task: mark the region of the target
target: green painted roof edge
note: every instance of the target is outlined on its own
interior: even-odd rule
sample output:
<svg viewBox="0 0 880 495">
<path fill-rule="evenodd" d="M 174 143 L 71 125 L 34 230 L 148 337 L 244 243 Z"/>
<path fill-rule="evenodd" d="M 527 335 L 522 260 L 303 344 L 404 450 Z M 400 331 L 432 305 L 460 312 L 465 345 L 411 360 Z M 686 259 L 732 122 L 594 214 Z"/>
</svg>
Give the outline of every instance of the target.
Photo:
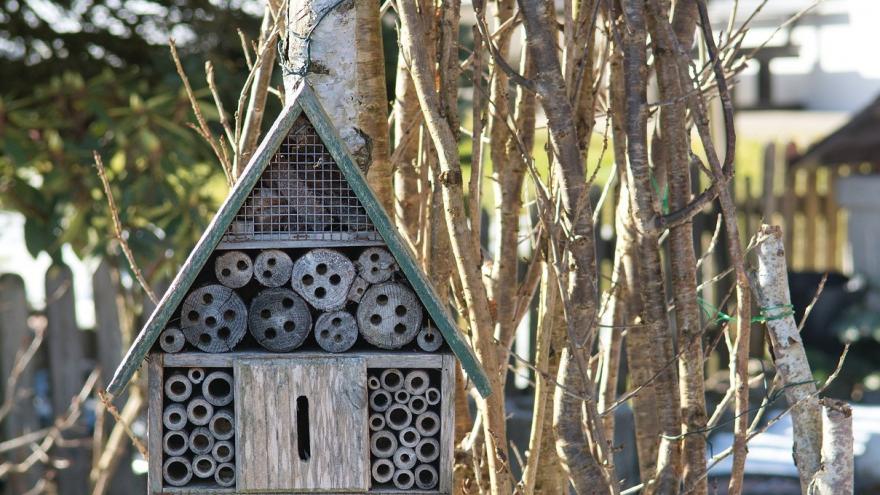
<svg viewBox="0 0 880 495">
<path fill-rule="evenodd" d="M 327 148 L 360 201 L 408 280 L 446 341 L 457 357 L 465 371 L 483 397 L 490 395 L 492 391 L 487 377 L 469 344 L 464 340 L 449 312 L 440 299 L 426 275 L 416 263 L 415 258 L 401 237 L 391 220 L 367 183 L 366 179 L 354 160 L 310 86 L 304 84 L 297 101 Z"/>
<path fill-rule="evenodd" d="M 258 147 L 240 178 L 198 242 L 117 369 L 106 391 L 113 397 L 123 391 L 143 361 L 183 298 L 186 291 L 193 283 L 293 125 L 300 113 L 304 112 L 338 165 L 418 296 L 481 395 L 486 398 L 492 391 L 488 379 L 473 351 L 460 334 L 456 325 L 425 274 L 416 264 L 411 253 L 367 183 L 365 178 L 309 85 L 304 82 L 290 99 L 291 103 L 284 108 Z"/>
</svg>

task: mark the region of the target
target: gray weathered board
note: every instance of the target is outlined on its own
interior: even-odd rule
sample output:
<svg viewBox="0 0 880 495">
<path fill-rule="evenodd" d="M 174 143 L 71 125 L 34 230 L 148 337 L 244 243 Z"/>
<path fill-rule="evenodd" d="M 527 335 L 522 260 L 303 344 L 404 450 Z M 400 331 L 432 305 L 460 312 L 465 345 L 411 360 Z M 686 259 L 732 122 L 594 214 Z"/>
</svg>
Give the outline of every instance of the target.
<svg viewBox="0 0 880 495">
<path fill-rule="evenodd" d="M 366 444 L 367 412 L 366 363 L 362 359 L 340 356 L 293 361 L 289 359 L 236 361 L 234 369 L 236 378 L 237 456 L 237 486 L 240 491 L 314 490 L 319 491 L 366 491 L 369 486 L 368 449 Z M 300 397 L 306 397 L 308 405 L 309 456 L 303 456 L 298 422 L 302 420 L 298 401 Z"/>
</svg>

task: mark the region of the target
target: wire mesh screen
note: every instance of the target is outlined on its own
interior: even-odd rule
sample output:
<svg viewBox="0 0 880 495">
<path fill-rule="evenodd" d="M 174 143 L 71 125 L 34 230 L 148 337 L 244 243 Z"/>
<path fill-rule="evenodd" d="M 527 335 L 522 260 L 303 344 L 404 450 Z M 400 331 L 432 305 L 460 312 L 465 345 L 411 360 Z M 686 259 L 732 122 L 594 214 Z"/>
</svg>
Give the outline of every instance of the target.
<svg viewBox="0 0 880 495">
<path fill-rule="evenodd" d="M 299 117 L 235 218 L 224 238 L 224 242 L 306 240 L 340 241 L 355 240 L 381 240 L 363 207 L 315 130 L 305 117 Z"/>
</svg>

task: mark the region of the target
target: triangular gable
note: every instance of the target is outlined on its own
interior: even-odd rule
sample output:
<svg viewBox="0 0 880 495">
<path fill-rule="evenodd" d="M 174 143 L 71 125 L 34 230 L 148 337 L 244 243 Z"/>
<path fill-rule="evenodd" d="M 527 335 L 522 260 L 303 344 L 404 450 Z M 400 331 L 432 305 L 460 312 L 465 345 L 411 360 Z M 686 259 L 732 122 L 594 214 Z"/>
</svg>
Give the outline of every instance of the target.
<svg viewBox="0 0 880 495">
<path fill-rule="evenodd" d="M 417 265 L 414 257 L 368 185 L 363 174 L 357 166 L 308 84 L 303 83 L 291 99 L 292 103 L 284 108 L 260 144 L 243 173 L 189 256 L 116 371 L 106 391 L 114 397 L 125 388 L 215 250 L 221 243 L 254 242 L 261 239 L 231 236 L 236 218 L 241 219 L 242 210 L 276 153 L 283 144 L 300 116 L 306 117 L 347 182 L 372 224 L 373 230 L 364 225 L 363 233 L 377 232 L 397 261 L 398 265 L 444 338 L 459 360 L 464 370 L 484 397 L 492 393 L 488 380 L 469 345 L 464 341 L 446 307 L 437 295 L 427 277 Z M 326 232 L 313 230 L 307 232 Z"/>
</svg>

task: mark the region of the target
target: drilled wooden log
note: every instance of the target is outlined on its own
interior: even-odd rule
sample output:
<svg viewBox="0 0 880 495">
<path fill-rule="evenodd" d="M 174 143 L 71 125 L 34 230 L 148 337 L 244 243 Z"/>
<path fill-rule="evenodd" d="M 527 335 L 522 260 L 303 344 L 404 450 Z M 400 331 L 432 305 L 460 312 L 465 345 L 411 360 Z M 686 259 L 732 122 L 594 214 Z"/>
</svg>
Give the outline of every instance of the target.
<svg viewBox="0 0 880 495">
<path fill-rule="evenodd" d="M 421 414 L 427 410 L 428 406 L 426 399 L 422 396 L 412 396 L 408 404 L 410 409 L 412 413 L 416 415 Z"/>
<path fill-rule="evenodd" d="M 276 287 L 280 287 L 290 281 L 292 267 L 293 263 L 290 257 L 282 251 L 278 250 L 265 250 L 258 254 L 254 263 L 254 276 L 258 282 L 264 286 L 272 288 Z"/>
<path fill-rule="evenodd" d="M 404 383 L 404 377 L 402 372 L 397 369 L 385 369 L 380 375 L 380 382 L 383 389 L 390 392 L 394 392 L 402 388 Z"/>
<path fill-rule="evenodd" d="M 382 430 L 374 433 L 371 436 L 371 443 L 370 448 L 371 452 L 375 457 L 382 458 L 391 458 L 398 447 L 398 441 L 394 434 L 386 430 Z"/>
<path fill-rule="evenodd" d="M 414 477 L 412 471 L 408 470 L 397 470 L 394 474 L 392 481 L 395 487 L 401 490 L 407 490 L 411 489 L 414 484 Z"/>
<path fill-rule="evenodd" d="M 187 370 L 187 378 L 195 385 L 201 384 L 205 377 L 205 370 L 200 367 L 194 367 Z"/>
<path fill-rule="evenodd" d="M 440 420 L 438 415 L 434 412 L 428 411 L 417 416 L 415 422 L 415 427 L 423 437 L 431 437 L 438 433 L 440 428 Z"/>
<path fill-rule="evenodd" d="M 386 411 L 393 401 L 390 393 L 383 389 L 372 391 L 369 398 L 370 404 L 370 410 L 377 412 L 382 412 Z"/>
<path fill-rule="evenodd" d="M 417 460 L 415 452 L 412 448 L 400 446 L 395 452 L 393 456 L 393 461 L 396 467 L 400 469 L 412 469 L 415 465 Z"/>
<path fill-rule="evenodd" d="M 214 406 L 219 407 L 225 406 L 231 403 L 233 399 L 233 378 L 231 374 L 223 371 L 214 371 L 206 376 L 202 384 L 202 394 L 207 401 Z"/>
<path fill-rule="evenodd" d="M 415 469 L 414 474 L 416 486 L 422 490 L 429 490 L 434 489 L 437 485 L 439 478 L 437 471 L 432 465 L 422 464 Z"/>
<path fill-rule="evenodd" d="M 388 483 L 392 479 L 394 472 L 394 465 L 389 459 L 379 459 L 372 463 L 372 476 L 374 481 L 381 484 L 384 483 Z"/>
<path fill-rule="evenodd" d="M 181 373 L 174 373 L 166 379 L 164 388 L 166 397 L 171 400 L 177 402 L 181 402 L 186 400 L 191 396 L 192 390 L 192 385 L 186 376 Z"/>
<path fill-rule="evenodd" d="M 390 252 L 386 249 L 378 247 L 372 247 L 364 250 L 358 258 L 356 265 L 360 276 L 366 281 L 372 284 L 387 282 L 398 268 L 396 262 Z"/>
<path fill-rule="evenodd" d="M 397 349 L 411 342 L 420 330 L 423 316 L 421 306 L 415 294 L 409 288 L 399 283 L 387 282 L 382 284 L 372 286 L 366 292 L 357 309 L 357 319 L 360 330 L 366 341 L 378 347 L 386 349 Z"/>
<path fill-rule="evenodd" d="M 345 311 L 335 311 L 324 313 L 319 316 L 315 324 L 315 338 L 320 347 L 326 351 L 334 353 L 340 353 L 349 350 L 356 342 L 358 335 L 358 329 L 356 320 L 351 314 Z"/>
<path fill-rule="evenodd" d="M 307 337 L 312 325 L 311 314 L 305 302 L 301 297 L 291 290 L 286 288 L 274 288 L 261 291 L 251 303 L 249 315 L 249 331 L 261 346 L 273 352 L 288 352 L 300 346 Z"/>
<path fill-rule="evenodd" d="M 352 283 L 347 296 L 348 301 L 356 303 L 360 302 L 364 294 L 369 287 L 370 284 L 365 280 L 357 275 Z"/>
<path fill-rule="evenodd" d="M 367 381 L 368 387 L 371 390 L 376 390 L 380 388 L 381 384 L 378 377 L 374 376 L 370 376 Z"/>
<path fill-rule="evenodd" d="M 222 487 L 231 487 L 235 485 L 235 466 L 231 463 L 223 463 L 217 466 L 214 478 L 218 485 Z"/>
<path fill-rule="evenodd" d="M 200 426 L 193 429 L 189 437 L 189 446 L 191 451 L 195 454 L 199 455 L 204 454 L 208 454 L 212 451 L 214 444 L 214 440 L 213 436 L 208 428 Z"/>
<path fill-rule="evenodd" d="M 436 405 L 440 403 L 441 399 L 441 395 L 439 389 L 431 387 L 426 390 L 425 395 L 425 399 L 428 405 Z"/>
<path fill-rule="evenodd" d="M 324 311 L 339 309 L 345 305 L 356 273 L 354 265 L 347 257 L 338 251 L 327 249 L 314 249 L 301 256 L 294 265 L 291 283 L 293 288 L 310 304 L 317 309 Z"/>
<path fill-rule="evenodd" d="M 208 401 L 203 398 L 193 398 L 187 405 L 187 417 L 190 423 L 197 426 L 203 426 L 208 424 L 214 412 L 214 408 Z"/>
<path fill-rule="evenodd" d="M 163 424 L 167 430 L 181 430 L 187 424 L 187 415 L 186 408 L 181 404 L 174 403 L 167 406 L 163 412 Z"/>
<path fill-rule="evenodd" d="M 443 344 L 443 338 L 441 333 L 432 325 L 425 325 L 419 332 L 417 336 L 417 344 L 422 351 L 429 352 L 436 352 Z"/>
<path fill-rule="evenodd" d="M 408 405 L 409 401 L 411 397 L 410 393 L 404 389 L 396 391 L 393 395 L 395 402 L 400 403 L 398 404 Z"/>
<path fill-rule="evenodd" d="M 227 409 L 222 409 L 215 412 L 211 418 L 209 424 L 209 429 L 217 441 L 218 440 L 226 440 L 231 439 L 234 435 L 234 417 L 232 411 Z"/>
<path fill-rule="evenodd" d="M 194 458 L 192 462 L 192 469 L 195 476 L 202 479 L 211 478 L 214 476 L 216 469 L 216 462 L 211 455 L 199 455 Z"/>
<path fill-rule="evenodd" d="M 179 487 L 184 486 L 191 481 L 193 474 L 191 465 L 188 459 L 181 457 L 169 457 L 163 465 L 163 478 L 168 485 Z"/>
<path fill-rule="evenodd" d="M 427 372 L 420 370 L 414 370 L 407 373 L 404 384 L 404 389 L 412 395 L 423 395 L 429 387 L 429 378 Z"/>
<path fill-rule="evenodd" d="M 411 427 L 407 427 L 400 431 L 399 436 L 399 441 L 402 446 L 410 448 L 415 448 L 421 440 L 421 436 L 415 428 L 410 426 Z"/>
<path fill-rule="evenodd" d="M 399 404 L 392 404 L 385 412 L 386 423 L 388 427 L 398 431 L 410 426 L 412 420 L 412 414 L 407 405 Z"/>
<path fill-rule="evenodd" d="M 162 350 L 168 353 L 175 353 L 179 352 L 183 349 L 185 342 L 184 336 L 180 329 L 173 327 L 168 327 L 160 334 L 159 343 Z"/>
<path fill-rule="evenodd" d="M 440 454 L 439 442 L 435 439 L 431 438 L 423 438 L 419 443 L 415 449 L 417 457 L 420 462 L 427 463 L 432 462 L 438 458 Z"/>
<path fill-rule="evenodd" d="M 224 286 L 235 289 L 243 287 L 248 284 L 253 277 L 254 273 L 254 265 L 251 259 L 246 253 L 239 251 L 229 251 L 218 257 L 215 261 L 215 275 L 218 281 Z"/>
<path fill-rule="evenodd" d="M 214 447 L 213 446 L 211 453 L 216 462 L 220 464 L 231 461 L 234 455 L 234 444 L 230 441 L 222 440 L 215 442 Z"/>
<path fill-rule="evenodd" d="M 163 452 L 169 456 L 178 456 L 184 454 L 187 450 L 189 446 L 189 439 L 185 431 L 168 431 L 163 437 Z"/>
<path fill-rule="evenodd" d="M 381 413 L 375 413 L 370 415 L 369 420 L 369 426 L 370 430 L 375 431 L 379 431 L 384 429 L 386 425 L 384 417 Z"/>
<path fill-rule="evenodd" d="M 184 301 L 181 311 L 181 328 L 187 341 L 192 345 L 205 352 L 216 353 L 232 351 L 245 335 L 247 323 L 247 309 L 241 298 L 232 290 L 224 286 L 215 284 L 202 287 L 191 292 Z"/>
</svg>

